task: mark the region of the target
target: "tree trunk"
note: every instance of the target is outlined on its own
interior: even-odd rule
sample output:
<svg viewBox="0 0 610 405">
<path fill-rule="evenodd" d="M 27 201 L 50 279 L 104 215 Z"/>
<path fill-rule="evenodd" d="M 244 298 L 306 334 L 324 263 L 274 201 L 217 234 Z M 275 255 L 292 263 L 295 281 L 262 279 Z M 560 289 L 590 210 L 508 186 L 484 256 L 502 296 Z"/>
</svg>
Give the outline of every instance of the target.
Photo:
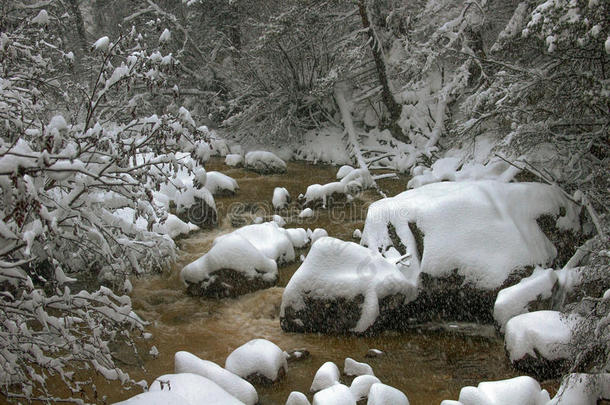
<svg viewBox="0 0 610 405">
<path fill-rule="evenodd" d="M 86 32 L 82 15 L 78 2 L 78 0 L 68 0 L 70 8 L 75 20 L 78 37 L 78 41 L 80 45 L 82 53 L 86 54 L 88 50 L 88 45 L 86 37 Z"/>
</svg>

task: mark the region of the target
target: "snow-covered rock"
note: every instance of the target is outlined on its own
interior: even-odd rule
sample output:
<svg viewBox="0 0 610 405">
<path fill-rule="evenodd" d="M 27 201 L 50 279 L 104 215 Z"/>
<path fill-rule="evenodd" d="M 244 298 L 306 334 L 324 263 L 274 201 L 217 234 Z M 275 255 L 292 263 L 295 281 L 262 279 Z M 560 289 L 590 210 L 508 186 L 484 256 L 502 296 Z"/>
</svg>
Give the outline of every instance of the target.
<svg viewBox="0 0 610 405">
<path fill-rule="evenodd" d="M 352 238 L 355 239 L 361 239 L 362 235 L 362 233 L 360 229 L 355 229 L 352 235 Z"/>
<path fill-rule="evenodd" d="M 553 399 L 545 405 L 596 405 L 600 399 L 610 400 L 610 373 L 592 374 L 573 373 L 568 375 L 564 378 L 560 387 L 557 393 Z"/>
<path fill-rule="evenodd" d="M 275 222 L 279 227 L 283 227 L 286 225 L 286 221 L 282 216 L 275 214 L 274 216 L 273 214 L 272 221 Z M 292 241 L 292 238 L 291 239 Z"/>
<path fill-rule="evenodd" d="M 320 238 L 328 236 L 328 234 L 326 230 L 321 228 L 317 228 L 313 230 L 310 236 L 311 242 L 313 244 L 315 242 Z"/>
<path fill-rule="evenodd" d="M 311 405 L 309 401 L 306 396 L 302 393 L 297 391 L 294 391 L 290 393 L 285 405 Z"/>
<path fill-rule="evenodd" d="M 239 347 L 232 352 L 227 358 L 225 364 L 225 368 L 231 372 L 253 383 L 259 383 L 266 384 L 274 382 L 282 378 L 288 372 L 287 362 L 283 352 L 276 344 L 264 339 L 254 339 Z"/>
<path fill-rule="evenodd" d="M 210 191 L 214 195 L 234 195 L 239 188 L 237 181 L 230 177 L 219 172 L 213 171 L 207 173 L 207 177 L 205 185 L 205 188 Z"/>
<path fill-rule="evenodd" d="M 544 405 L 550 400 L 547 390 L 542 390 L 538 382 L 532 378 L 527 376 L 521 376 L 510 379 L 490 382 L 482 382 L 476 387 L 469 386 L 461 389 L 459 396 L 459 401 L 443 401 L 441 405 L 461 404 L 462 405 L 513 405 L 517 404 L 524 405 Z"/>
<path fill-rule="evenodd" d="M 227 154 L 225 158 L 225 163 L 227 166 L 236 167 L 242 166 L 244 160 L 242 155 L 240 154 Z"/>
<path fill-rule="evenodd" d="M 304 198 L 303 204 L 307 207 L 328 207 L 332 202 L 345 201 L 348 195 L 351 196 L 361 191 L 372 187 L 375 183 L 369 171 L 364 169 L 354 169 L 343 177 L 340 181 L 328 183 L 323 185 L 315 184 L 308 186 Z"/>
<path fill-rule="evenodd" d="M 550 299 L 557 281 L 557 276 L 554 270 L 548 269 L 536 268 L 531 276 L 524 278 L 517 284 L 499 291 L 494 307 L 494 319 L 499 326 L 501 331 L 503 331 L 508 320 L 517 315 L 525 313 L 531 310 L 550 309 Z"/>
<path fill-rule="evenodd" d="M 186 351 L 178 351 L 174 357 L 174 373 L 193 373 L 205 377 L 214 382 L 223 389 L 247 405 L 255 405 L 258 401 L 258 395 L 255 388 L 248 382 L 235 374 L 210 361 L 204 360 Z"/>
<path fill-rule="evenodd" d="M 314 396 L 312 405 L 356 405 L 356 402 L 349 389 L 347 386 L 341 384 L 337 384 L 324 389 L 318 392 Z"/>
<path fill-rule="evenodd" d="M 365 363 L 355 361 L 355 360 L 349 357 L 345 359 L 344 366 L 344 373 L 348 376 L 356 376 L 369 375 L 373 376 L 375 375 L 371 366 Z"/>
<path fill-rule="evenodd" d="M 183 191 L 179 191 L 175 194 L 176 216 L 186 223 L 190 222 L 202 228 L 208 228 L 214 226 L 218 223 L 216 206 L 212 194 L 206 189 L 189 188 Z"/>
<path fill-rule="evenodd" d="M 278 210 L 286 208 L 290 202 L 290 195 L 287 189 L 283 187 L 276 187 L 274 190 L 272 200 L 272 204 L 275 210 Z"/>
<path fill-rule="evenodd" d="M 232 232 L 245 238 L 262 253 L 269 258 L 280 264 L 287 262 L 291 262 L 295 260 L 295 256 L 293 244 L 288 232 L 274 221 L 259 224 L 255 224 L 242 227 Z M 215 240 L 219 242 L 226 236 L 221 236 Z"/>
<path fill-rule="evenodd" d="M 400 309 L 401 305 L 413 299 L 416 293 L 416 286 L 401 273 L 395 265 L 389 262 L 379 253 L 350 242 L 346 242 L 330 237 L 322 237 L 314 243 L 307 257 L 288 283 L 283 295 L 280 316 L 282 328 L 287 331 L 348 332 L 364 333 L 374 327 L 378 327 L 391 320 Z"/>
<path fill-rule="evenodd" d="M 287 228 L 286 231 L 292 243 L 295 248 L 302 248 L 306 246 L 310 241 L 309 236 L 304 228 Z"/>
<path fill-rule="evenodd" d="M 537 219 L 545 215 L 555 217 L 558 228 L 564 230 L 578 230 L 579 222 L 575 207 L 554 187 L 537 183 L 504 183 L 495 181 L 436 182 L 370 204 L 360 244 L 387 255 L 393 247 L 401 254 L 409 253 L 409 270 L 420 277 L 420 295 L 403 317 L 424 321 L 437 316 L 452 320 L 493 322 L 493 306 L 497 293 L 500 289 L 517 281 L 527 266 L 551 264 L 558 252 L 540 228 Z"/>
<path fill-rule="evenodd" d="M 273 153 L 266 151 L 253 151 L 246 154 L 245 159 L 245 167 L 250 170 L 263 174 L 284 173 L 287 167 L 284 161 Z"/>
<path fill-rule="evenodd" d="M 124 401 L 115 403 L 114 405 L 165 405 L 169 404 L 176 405 L 191 405 L 193 404 L 179 394 L 165 390 L 163 391 L 159 391 L 145 392 L 134 396 Z"/>
<path fill-rule="evenodd" d="M 550 311 L 546 310 L 527 313 L 515 316 L 507 322 L 505 333 L 505 346 L 512 363 L 516 368 L 541 377 L 551 377 L 559 375 L 568 365 L 569 361 L 575 354 L 570 348 L 570 344 L 574 331 L 582 319 L 579 315 L 573 314 L 565 315 L 557 311 Z"/>
<path fill-rule="evenodd" d="M 376 377 L 371 375 L 362 375 L 355 378 L 350 386 L 350 390 L 354 398 L 358 401 L 367 397 L 369 393 L 370 389 L 373 384 L 382 382 Z"/>
<path fill-rule="evenodd" d="M 340 373 L 339 369 L 335 363 L 331 362 L 326 362 L 318 369 L 314 377 L 310 390 L 312 392 L 317 392 L 324 389 L 340 383 Z"/>
<path fill-rule="evenodd" d="M 380 383 L 374 383 L 370 388 L 368 398 L 367 405 L 409 405 L 409 401 L 406 395 L 399 390 L 393 387 Z"/>
<path fill-rule="evenodd" d="M 159 377 L 150 385 L 149 392 L 167 391 L 184 398 L 190 405 L 243 405 L 243 403 L 209 379 L 199 375 L 190 373 L 181 373 L 179 374 L 167 374 Z"/>
<path fill-rule="evenodd" d="M 347 176 L 348 174 L 354 170 L 354 167 L 348 165 L 344 165 L 340 167 L 336 175 L 337 180 L 340 180 Z"/>
<path fill-rule="evenodd" d="M 298 217 L 301 218 L 310 218 L 314 216 L 314 213 L 312 209 L 310 208 L 305 208 L 299 213 Z"/>
</svg>

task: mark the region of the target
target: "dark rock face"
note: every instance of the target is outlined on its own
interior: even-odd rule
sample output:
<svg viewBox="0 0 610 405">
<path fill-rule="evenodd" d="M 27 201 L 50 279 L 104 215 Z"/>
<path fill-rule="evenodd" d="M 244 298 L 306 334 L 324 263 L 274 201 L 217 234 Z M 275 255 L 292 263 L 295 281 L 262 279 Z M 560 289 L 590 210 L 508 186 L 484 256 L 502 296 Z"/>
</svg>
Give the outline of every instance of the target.
<svg viewBox="0 0 610 405">
<path fill-rule="evenodd" d="M 306 359 L 310 357 L 310 352 L 306 349 L 294 349 L 286 352 L 287 356 L 287 361 L 289 362 L 300 361 Z"/>
<path fill-rule="evenodd" d="M 527 354 L 522 358 L 512 362 L 513 367 L 518 370 L 528 374 L 540 380 L 557 378 L 568 372 L 572 363 L 570 359 L 563 359 L 549 360 L 536 353 L 536 357 Z"/>
<path fill-rule="evenodd" d="M 552 264 L 552 268 L 560 268 L 564 266 L 574 254 L 579 246 L 580 246 L 588 239 L 581 233 L 575 233 L 571 231 L 559 230 L 556 225 L 557 218 L 550 215 L 543 215 L 536 220 L 542 231 L 557 249 L 557 255 Z"/>
<path fill-rule="evenodd" d="M 249 375 L 244 379 L 254 385 L 261 385 L 268 386 L 273 384 L 283 379 L 286 375 L 286 370 L 282 365 L 278 371 L 276 380 L 272 380 L 269 378 L 259 373 L 254 373 Z"/>
<path fill-rule="evenodd" d="M 195 196 L 195 203 L 189 207 L 181 207 L 181 209 L 176 211 L 176 216 L 183 221 L 187 223 L 190 222 L 202 228 L 211 228 L 218 225 L 217 211 L 202 199 Z"/>
<path fill-rule="evenodd" d="M 221 269 L 212 273 L 209 279 L 199 283 L 193 284 L 189 284 L 187 288 L 188 293 L 195 296 L 201 296 L 211 298 L 232 298 L 262 289 L 273 287 L 277 282 L 277 278 L 271 282 L 263 280 L 262 277 L 251 278 L 240 272 L 230 269 Z"/>
</svg>

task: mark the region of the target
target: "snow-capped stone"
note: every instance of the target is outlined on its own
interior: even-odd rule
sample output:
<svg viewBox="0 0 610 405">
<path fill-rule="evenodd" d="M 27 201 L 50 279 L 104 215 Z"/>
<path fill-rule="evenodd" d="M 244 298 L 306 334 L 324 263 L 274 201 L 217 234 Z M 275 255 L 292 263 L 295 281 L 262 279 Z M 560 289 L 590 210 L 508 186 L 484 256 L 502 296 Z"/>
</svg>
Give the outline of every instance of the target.
<svg viewBox="0 0 610 405">
<path fill-rule="evenodd" d="M 186 223 L 190 222 L 202 228 L 208 228 L 217 225 L 217 213 L 214 199 L 211 193 L 205 188 L 198 189 L 194 188 L 187 188 L 186 190 L 176 192 L 174 201 L 176 205 L 176 216 Z"/>
<path fill-rule="evenodd" d="M 274 190 L 272 200 L 272 204 L 275 210 L 283 209 L 287 207 L 290 202 L 290 195 L 287 189 L 283 187 L 276 187 Z"/>
<path fill-rule="evenodd" d="M 341 384 L 337 384 L 324 389 L 318 392 L 314 396 L 312 405 L 356 405 L 356 402 L 349 389 L 347 386 Z"/>
<path fill-rule="evenodd" d="M 307 232 L 304 228 L 287 228 L 286 231 L 292 243 L 295 248 L 303 248 L 309 243 L 310 239 Z"/>
<path fill-rule="evenodd" d="M 328 235 L 327 231 L 321 228 L 316 228 L 311 234 L 310 238 L 312 244 L 322 237 L 324 237 L 328 236 Z"/>
<path fill-rule="evenodd" d="M 31 21 L 32 23 L 40 25 L 47 25 L 50 21 L 50 17 L 48 13 L 45 9 L 43 9 L 39 11 L 39 12 Z"/>
<path fill-rule="evenodd" d="M 393 387 L 380 383 L 376 383 L 371 386 L 369 391 L 367 405 L 409 405 L 409 401 L 406 395 L 399 390 Z"/>
<path fill-rule="evenodd" d="M 287 167 L 284 161 L 273 153 L 266 151 L 253 151 L 246 154 L 245 159 L 245 167 L 250 170 L 263 174 L 284 173 Z"/>
<path fill-rule="evenodd" d="M 370 389 L 373 384 L 382 382 L 376 377 L 371 375 L 362 375 L 357 377 L 353 380 L 351 385 L 350 390 L 354 398 L 358 401 L 367 397 L 369 393 Z"/>
<path fill-rule="evenodd" d="M 314 377 L 310 390 L 312 392 L 316 392 L 332 386 L 338 384 L 340 380 L 340 373 L 339 369 L 335 363 L 331 362 L 326 362 L 318 369 Z"/>
<path fill-rule="evenodd" d="M 510 379 L 490 382 L 482 382 L 476 387 L 469 386 L 461 389 L 459 396 L 459 404 L 466 405 L 512 405 L 516 404 L 525 405 L 544 405 L 550 400 L 547 390 L 542 390 L 538 382 L 532 378 L 527 376 L 521 376 Z M 450 401 L 444 401 L 442 405 L 449 405 Z"/>
<path fill-rule="evenodd" d="M 197 188 L 201 188 L 206 186 L 207 180 L 207 173 L 204 167 L 199 167 L 193 171 L 193 185 Z"/>
<path fill-rule="evenodd" d="M 162 33 L 159 38 L 159 42 L 163 43 L 168 42 L 171 38 L 171 34 L 170 30 L 166 28 Z"/>
<path fill-rule="evenodd" d="M 243 164 L 243 156 L 240 154 L 227 154 L 225 158 L 225 164 L 229 166 L 234 167 L 242 166 Z"/>
<path fill-rule="evenodd" d="M 310 208 L 305 208 L 299 213 L 298 217 L 301 218 L 310 218 L 314 216 L 314 213 L 312 209 Z"/>
<path fill-rule="evenodd" d="M 413 299 L 417 293 L 417 286 L 379 253 L 350 242 L 346 242 L 330 237 L 322 237 L 313 244 L 308 256 L 293 276 L 284 291 L 280 314 L 281 327 L 286 331 L 336 332 L 352 332 L 363 333 L 376 323 L 383 324 L 396 315 L 400 305 Z"/>
<path fill-rule="evenodd" d="M 110 40 L 108 36 L 104 36 L 100 38 L 93 44 L 93 49 L 100 51 L 105 51 L 109 48 Z"/>
<path fill-rule="evenodd" d="M 354 170 L 355 169 L 351 166 L 347 165 L 344 165 L 340 167 L 336 175 L 337 180 L 341 180 Z"/>
<path fill-rule="evenodd" d="M 344 200 L 346 196 L 355 194 L 365 189 L 372 187 L 375 183 L 369 171 L 364 169 L 354 169 L 345 175 L 340 181 L 328 183 L 323 185 L 315 184 L 308 186 L 304 198 L 304 205 L 310 207 L 315 207 L 319 206 L 326 207 L 330 201 Z"/>
<path fill-rule="evenodd" d="M 180 374 L 167 374 L 159 377 L 150 385 L 149 392 L 167 391 L 182 397 L 191 405 L 243 405 L 243 403 L 209 379 L 199 375 L 190 373 L 182 373 Z"/>
<path fill-rule="evenodd" d="M 355 361 L 355 360 L 349 357 L 345 359 L 344 366 L 344 373 L 349 376 L 356 376 L 369 375 L 373 376 L 375 375 L 371 366 L 365 363 Z"/>
<path fill-rule="evenodd" d="M 309 401 L 306 396 L 302 393 L 300 392 L 294 391 L 292 392 L 291 392 L 287 400 L 285 405 L 311 405 Z"/>
<path fill-rule="evenodd" d="M 272 220 L 274 222 L 280 227 L 284 227 L 286 225 L 286 221 L 282 216 L 278 215 L 273 215 Z M 294 246 L 294 242 L 293 240 L 293 244 Z M 292 242 L 292 237 L 291 240 Z M 290 238 L 290 235 L 289 236 Z"/>
<path fill-rule="evenodd" d="M 582 321 L 581 317 L 575 314 L 564 315 L 557 311 L 538 311 L 515 316 L 507 322 L 505 333 L 505 346 L 511 361 L 516 368 L 527 371 L 542 377 L 557 376 L 566 365 L 566 361 L 573 356 L 569 344 L 572 339 L 575 328 Z"/>
<path fill-rule="evenodd" d="M 355 239 L 361 239 L 362 235 L 362 233 L 360 229 L 355 229 L 352 235 L 352 238 Z"/>
<path fill-rule="evenodd" d="M 559 405 L 563 404 L 570 405 L 574 404 L 591 405 L 597 404 L 600 399 L 610 399 L 610 373 L 590 374 L 574 373 L 568 375 L 564 378 L 560 387 L 556 395 L 547 405 Z"/>
<path fill-rule="evenodd" d="M 255 224 L 242 227 L 236 230 L 232 233 L 244 237 L 262 253 L 269 258 L 276 261 L 279 264 L 286 262 L 290 262 L 295 260 L 295 254 L 293 244 L 288 232 L 275 222 L 266 222 L 259 224 Z M 215 240 L 219 242 L 226 236 L 221 236 Z"/>
<path fill-rule="evenodd" d="M 223 389 L 247 405 L 255 405 L 258 401 L 258 395 L 255 388 L 248 382 L 235 374 L 210 361 L 204 360 L 186 351 L 178 351 L 174 357 L 174 373 L 193 373 L 205 377 L 214 382 Z"/>
<path fill-rule="evenodd" d="M 287 362 L 283 352 L 276 344 L 264 339 L 254 339 L 239 347 L 232 352 L 227 358 L 225 364 L 225 368 L 235 374 L 253 383 L 269 383 L 274 382 L 283 377 L 287 372 Z"/>
<path fill-rule="evenodd" d="M 207 173 L 207 178 L 205 186 L 213 195 L 233 195 L 239 189 L 237 181 L 230 177 L 219 172 L 213 171 Z"/>
<path fill-rule="evenodd" d="M 382 351 L 378 349 L 376 349 L 372 348 L 374 349 L 369 349 L 365 356 L 365 357 L 369 358 L 373 358 L 378 357 L 385 355 L 386 354 Z"/>
<path fill-rule="evenodd" d="M 552 296 L 553 289 L 557 281 L 557 276 L 553 269 L 547 269 L 537 268 L 531 276 L 524 278 L 517 284 L 499 291 L 494 307 L 494 318 L 499 326 L 501 331 L 503 331 L 508 320 L 517 315 L 526 313 L 532 304 L 538 302 L 538 308 L 539 310 L 541 300 L 549 300 Z"/>
<path fill-rule="evenodd" d="M 169 404 L 176 405 L 191 405 L 191 402 L 188 401 L 183 397 L 173 392 L 163 390 L 165 391 L 159 391 L 145 392 L 134 396 L 124 401 L 115 403 L 114 405 L 165 405 Z"/>
</svg>

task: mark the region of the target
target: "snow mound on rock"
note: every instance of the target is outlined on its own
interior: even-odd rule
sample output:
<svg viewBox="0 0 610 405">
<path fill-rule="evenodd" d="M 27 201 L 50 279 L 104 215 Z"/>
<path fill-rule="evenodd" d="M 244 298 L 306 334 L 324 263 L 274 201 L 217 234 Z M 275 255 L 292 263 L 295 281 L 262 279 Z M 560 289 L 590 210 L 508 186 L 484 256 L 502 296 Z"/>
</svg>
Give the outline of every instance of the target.
<svg viewBox="0 0 610 405">
<path fill-rule="evenodd" d="M 310 405 L 310 403 L 306 396 L 302 393 L 300 392 L 294 391 L 290 393 L 285 405 Z"/>
<path fill-rule="evenodd" d="M 274 190 L 272 200 L 272 204 L 275 210 L 283 209 L 287 207 L 289 203 L 290 199 L 290 195 L 287 189 L 283 187 L 276 187 Z"/>
<path fill-rule="evenodd" d="M 482 382 L 476 387 L 469 386 L 461 389 L 459 397 L 459 401 L 443 401 L 441 405 L 459 404 L 464 405 L 513 405 L 517 404 L 524 405 L 544 405 L 550 400 L 547 390 L 542 390 L 538 382 L 533 378 L 526 376 L 521 376 L 510 379 L 490 382 Z"/>
<path fill-rule="evenodd" d="M 324 389 L 316 393 L 313 398 L 313 405 L 356 405 L 356 402 L 349 389 L 346 385 L 338 384 Z"/>
<path fill-rule="evenodd" d="M 293 261 L 295 258 L 294 247 L 291 239 L 286 230 L 279 226 L 275 221 L 258 224 L 248 225 L 238 229 L 231 233 L 231 235 L 235 234 L 241 236 L 247 240 L 263 254 L 267 257 L 279 263 Z M 225 236 L 219 236 L 214 243 L 220 243 Z"/>
<path fill-rule="evenodd" d="M 287 361 L 282 350 L 276 344 L 264 339 L 254 339 L 235 349 L 227 358 L 225 364 L 225 368 L 231 372 L 243 378 L 247 378 L 253 375 L 260 375 L 272 381 L 276 381 L 280 376 L 279 372 L 282 368 L 285 373 L 288 371 L 287 365 Z"/>
<path fill-rule="evenodd" d="M 371 386 L 368 397 L 367 405 L 409 405 L 409 401 L 406 395 L 399 390 L 393 387 L 380 383 L 376 383 Z"/>
<path fill-rule="evenodd" d="M 287 228 L 286 231 L 292 243 L 295 248 L 302 248 L 306 246 L 310 241 L 309 236 L 304 228 Z"/>
<path fill-rule="evenodd" d="M 231 395 L 211 380 L 196 374 L 188 373 L 182 373 L 180 374 L 167 374 L 159 377 L 150 385 L 149 392 L 166 391 L 176 394 L 184 398 L 190 405 L 243 405 L 243 403 Z"/>
<path fill-rule="evenodd" d="M 324 389 L 339 383 L 340 377 L 340 372 L 338 368 L 335 363 L 331 362 L 326 362 L 318 369 L 314 377 L 310 390 L 312 392 L 316 392 Z"/>
<path fill-rule="evenodd" d="M 243 165 L 243 156 L 239 154 L 227 154 L 225 158 L 225 164 L 232 167 L 235 167 Z"/>
<path fill-rule="evenodd" d="M 151 392 L 145 392 L 134 396 L 124 401 L 115 403 L 114 405 L 165 405 L 169 404 L 176 405 L 193 405 L 183 397 L 173 392 L 167 391 L 153 391 Z"/>
<path fill-rule="evenodd" d="M 353 332 L 363 332 L 373 325 L 379 314 L 379 300 L 390 295 L 401 293 L 409 298 L 414 298 L 416 291 L 416 286 L 409 281 L 398 269 L 395 265 L 389 262 L 379 253 L 350 242 L 346 242 L 330 237 L 322 237 L 314 243 L 307 257 L 288 283 L 283 295 L 280 316 L 284 317 L 284 311 L 288 306 L 297 311 L 305 309 L 304 297 L 327 300 L 331 300 L 338 297 L 353 299 L 360 294 L 364 296 L 361 312 L 361 316 Z"/>
<path fill-rule="evenodd" d="M 224 192 L 235 193 L 239 189 L 237 181 L 230 177 L 219 172 L 213 171 L 207 173 L 207 177 L 205 185 L 205 188 L 210 191 L 214 195 Z"/>
<path fill-rule="evenodd" d="M 344 373 L 349 376 L 356 376 L 369 375 L 374 376 L 374 372 L 370 365 L 366 364 L 367 363 L 358 362 L 353 359 L 349 357 L 345 359 L 344 366 Z"/>
<path fill-rule="evenodd" d="M 364 398 L 368 397 L 370 389 L 373 384 L 382 382 L 378 378 L 371 375 L 363 375 L 357 377 L 353 380 L 351 385 L 350 390 L 355 399 L 358 401 Z"/>
<path fill-rule="evenodd" d="M 505 183 L 494 181 L 467 181 L 434 183 L 374 202 L 369 208 L 360 244 L 375 250 L 387 251 L 393 244 L 389 225 L 393 226 L 400 241 L 411 255 L 410 266 L 413 271 L 426 273 L 434 277 L 448 276 L 456 269 L 465 281 L 483 289 L 492 289 L 500 286 L 513 270 L 526 266 L 549 263 L 558 252 L 541 230 L 535 219 L 545 214 L 559 216 L 562 208 L 566 210 L 566 215 L 558 219 L 557 224 L 560 229 L 578 229 L 578 216 L 573 205 L 554 187 L 537 183 Z M 416 226 L 423 235 L 423 257 L 419 257 L 418 248 L 411 226 Z"/>
<path fill-rule="evenodd" d="M 343 177 L 340 181 L 328 183 L 323 185 L 317 184 L 309 185 L 304 196 L 304 204 L 309 204 L 316 201 L 321 200 L 323 206 L 326 206 L 328 200 L 333 194 L 338 195 L 351 195 L 363 190 L 373 187 L 375 183 L 373 178 L 368 170 L 362 169 L 353 169 Z"/>
<path fill-rule="evenodd" d="M 248 169 L 263 173 L 281 173 L 285 172 L 287 167 L 284 161 L 273 153 L 266 151 L 253 151 L 246 154 L 245 159 L 245 167 Z"/>
</svg>

